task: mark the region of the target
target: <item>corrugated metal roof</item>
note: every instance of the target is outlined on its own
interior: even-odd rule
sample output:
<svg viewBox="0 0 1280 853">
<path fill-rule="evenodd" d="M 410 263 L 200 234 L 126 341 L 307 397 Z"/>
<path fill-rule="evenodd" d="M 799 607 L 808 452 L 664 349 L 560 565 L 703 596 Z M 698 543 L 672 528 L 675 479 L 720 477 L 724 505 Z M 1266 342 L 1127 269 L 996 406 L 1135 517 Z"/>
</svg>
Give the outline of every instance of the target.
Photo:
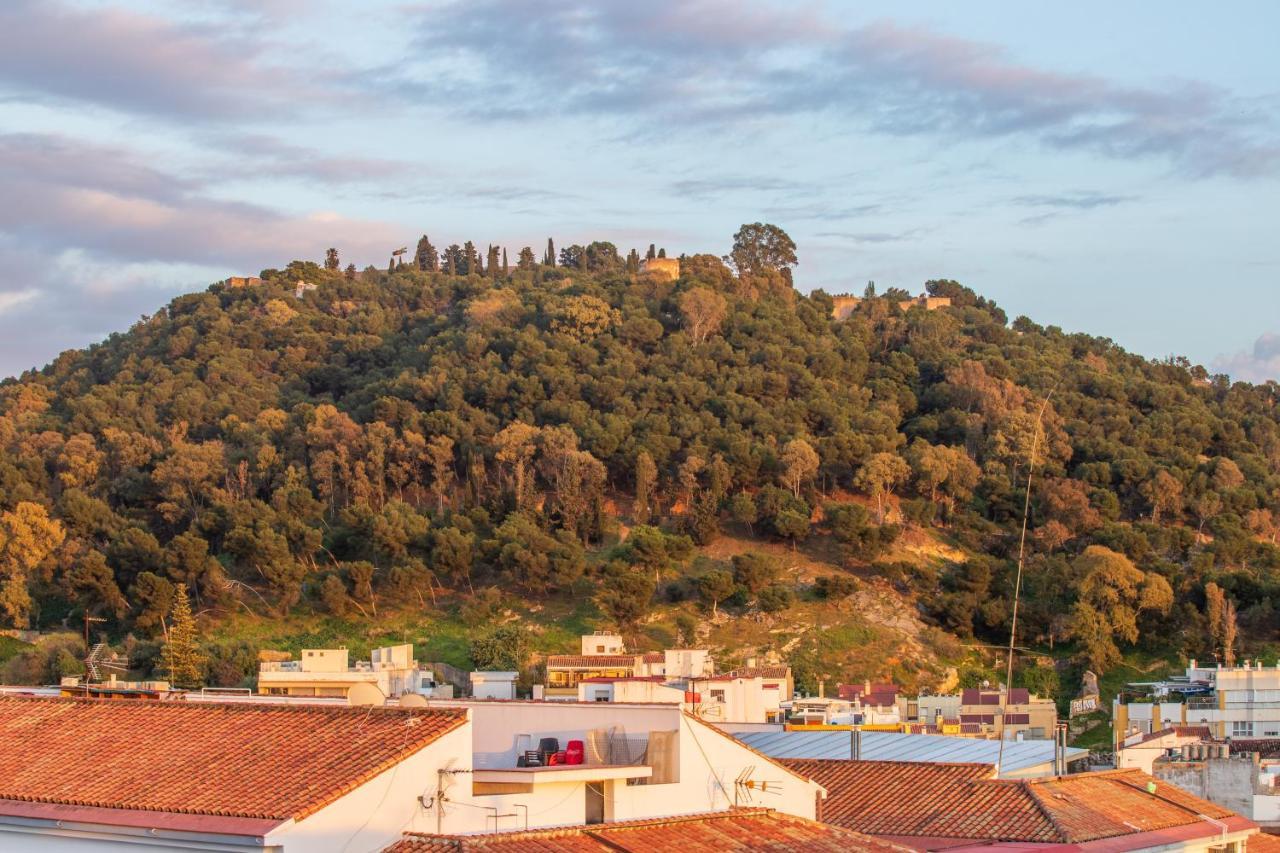
<svg viewBox="0 0 1280 853">
<path fill-rule="evenodd" d="M 923 735 L 888 732 L 862 732 L 861 758 L 868 760 L 926 762 L 996 763 L 1000 746 L 999 741 L 938 735 Z M 773 758 L 813 758 L 846 760 L 850 758 L 850 731 L 794 731 L 790 732 L 747 732 L 736 735 L 743 743 Z M 1054 744 L 1051 740 L 1005 741 L 1001 778 L 1008 778 L 1051 773 L 1054 756 Z M 1067 761 L 1083 757 L 1088 750 L 1068 747 Z"/>
</svg>

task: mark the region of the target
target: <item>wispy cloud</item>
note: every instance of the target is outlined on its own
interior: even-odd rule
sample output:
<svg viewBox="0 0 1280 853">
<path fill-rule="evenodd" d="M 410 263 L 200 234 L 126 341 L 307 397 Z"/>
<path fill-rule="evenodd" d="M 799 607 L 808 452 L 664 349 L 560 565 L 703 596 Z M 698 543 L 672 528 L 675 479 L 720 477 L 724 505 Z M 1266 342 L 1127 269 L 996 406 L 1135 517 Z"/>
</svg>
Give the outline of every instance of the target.
<svg viewBox="0 0 1280 853">
<path fill-rule="evenodd" d="M 1280 381 L 1280 334 L 1271 332 L 1262 334 L 1250 349 L 1231 354 L 1219 355 L 1212 363 L 1212 370 L 1216 373 L 1228 374 L 1233 380 L 1260 383 L 1271 381 Z"/>
<path fill-rule="evenodd" d="M 128 261 L 153 261 L 226 265 L 261 263 L 282 257 L 317 257 L 326 245 L 340 245 L 366 256 L 394 241 L 397 228 L 383 223 L 354 220 L 321 211 L 296 216 L 255 204 L 222 200 L 207 193 L 200 184 L 144 164 L 136 153 L 55 135 L 0 135 L 0 179 L 6 187 L 6 204 L 0 207 L 0 231 L 21 237 L 31 245 L 59 251 L 73 245 L 99 256 Z"/>
<path fill-rule="evenodd" d="M 51 97 L 89 103 L 123 111 L 190 121 L 248 120 L 290 112 L 320 94 L 319 81 L 324 75 L 316 71 L 304 76 L 273 61 L 267 46 L 245 29 L 194 23 L 182 24 L 160 17 L 113 7 L 82 8 L 54 0 L 10 0 L 0 5 L 0 85 L 15 95 L 44 100 Z M 331 100 L 336 94 L 331 84 L 324 96 Z"/>
<path fill-rule="evenodd" d="M 1273 115 L 1195 80 L 1134 87 L 1087 74 L 1054 72 L 1022 62 L 998 46 L 885 22 L 848 29 L 816 10 L 744 6 L 728 0 L 634 4 L 552 1 L 530 16 L 522 0 L 469 0 L 430 6 L 418 13 L 417 57 L 376 72 L 366 81 L 415 100 L 426 98 L 458 104 L 462 112 L 507 119 L 553 114 L 675 118 L 663 128 L 742 123 L 800 114 L 839 116 L 881 133 L 967 139 L 1025 136 L 1048 148 L 1087 151 L 1113 158 L 1164 160 L 1187 174 L 1253 176 L 1280 169 L 1280 139 Z"/>
<path fill-rule="evenodd" d="M 1114 206 L 1135 200 L 1136 196 L 1103 193 L 1094 191 L 1078 191 L 1069 193 L 1020 195 L 1011 200 L 1015 204 L 1028 207 L 1065 209 L 1082 211 Z"/>
</svg>

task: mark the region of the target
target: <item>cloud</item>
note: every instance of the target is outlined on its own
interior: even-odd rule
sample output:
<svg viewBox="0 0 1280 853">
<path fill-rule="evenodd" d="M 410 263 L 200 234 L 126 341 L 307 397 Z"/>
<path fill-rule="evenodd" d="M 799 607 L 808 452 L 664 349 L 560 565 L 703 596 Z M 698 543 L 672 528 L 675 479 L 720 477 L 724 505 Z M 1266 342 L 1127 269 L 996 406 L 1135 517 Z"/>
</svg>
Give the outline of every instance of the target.
<svg viewBox="0 0 1280 853">
<path fill-rule="evenodd" d="M 742 192 L 749 193 L 783 193 L 792 194 L 814 189 L 814 185 L 765 175 L 732 175 L 719 177 L 693 178 L 676 181 L 670 185 L 670 191 L 676 195 L 694 199 L 714 199 L 730 193 Z"/>
<path fill-rule="evenodd" d="M 174 176 L 142 163 L 140 154 L 57 135 L 0 135 L 0 180 L 6 187 L 6 204 L 0 207 L 0 231 L 22 238 L 30 246 L 56 252 L 73 245 L 94 256 L 124 261 L 152 261 L 249 267 L 287 257 L 316 257 L 331 244 L 360 257 L 380 256 L 397 237 L 398 229 L 386 223 L 350 219 L 322 211 L 295 216 L 258 205 L 215 198 L 194 181 Z"/>
<path fill-rule="evenodd" d="M 0 185 L 5 186 L 5 204 L 0 206 L 0 267 L 6 271 L 0 286 L 0 377 L 44 362 L 60 350 L 83 345 L 125 327 L 179 293 L 199 289 L 231 273 L 253 273 L 291 258 L 320 258 L 328 246 L 339 246 L 344 259 L 381 261 L 391 248 L 404 243 L 402 228 L 382 222 L 352 219 L 320 210 L 299 214 L 214 197 L 200 180 L 172 175 L 141 153 L 54 135 L 0 134 Z"/>
<path fill-rule="evenodd" d="M 364 82 L 412 99 L 458 104 L 461 112 L 500 120 L 552 115 L 612 116 L 659 122 L 664 133 L 709 124 L 749 124 L 797 115 L 835 116 L 893 136 L 925 135 L 954 140 L 1021 136 L 1053 149 L 1085 151 L 1113 158 L 1162 160 L 1189 174 L 1251 176 L 1274 173 L 1280 166 L 1280 148 L 1274 114 L 1195 80 L 1131 87 L 1094 75 L 1048 71 L 1017 60 L 998 46 L 883 22 L 849 29 L 813 10 L 746 6 L 727 0 L 638 4 L 553 0 L 530 17 L 522 0 L 467 0 L 419 9 L 414 56 L 369 74 Z"/>
<path fill-rule="evenodd" d="M 1073 210 L 1090 210 L 1102 207 L 1109 207 L 1135 200 L 1134 196 L 1101 193 L 1092 191 L 1078 191 L 1073 193 L 1053 194 L 1024 195 L 1013 198 L 1015 204 L 1030 207 L 1055 208 Z"/>
<path fill-rule="evenodd" d="M 820 232 L 814 236 L 822 238 L 830 238 L 860 244 L 880 244 L 903 241 L 912 239 L 924 232 L 920 227 L 900 232 Z"/>
<path fill-rule="evenodd" d="M 393 183 L 399 178 L 411 174 L 422 174 L 424 167 L 393 159 L 352 155 L 348 156 L 327 154 L 314 148 L 285 141 L 267 134 L 234 132 L 208 135 L 201 139 L 222 154 L 230 156 L 204 172 L 210 181 L 243 178 L 294 178 L 329 185 Z"/>
<path fill-rule="evenodd" d="M 267 47 L 255 38 L 251 30 L 227 25 L 178 24 L 163 18 L 112 7 L 90 9 L 73 7 L 57 0 L 8 0 L 0 6 L 0 86 L 30 98 L 56 97 L 97 104 L 123 111 L 177 119 L 211 121 L 256 118 L 290 112 L 311 95 L 319 95 L 317 78 L 325 76 L 314 72 L 306 77 L 269 61 Z"/>
<path fill-rule="evenodd" d="M 1227 374 L 1234 380 L 1258 383 L 1264 383 L 1270 381 L 1280 381 L 1280 334 L 1268 332 L 1258 338 L 1251 349 L 1227 355 L 1221 355 L 1214 359 L 1211 365 L 1213 372 Z"/>
</svg>

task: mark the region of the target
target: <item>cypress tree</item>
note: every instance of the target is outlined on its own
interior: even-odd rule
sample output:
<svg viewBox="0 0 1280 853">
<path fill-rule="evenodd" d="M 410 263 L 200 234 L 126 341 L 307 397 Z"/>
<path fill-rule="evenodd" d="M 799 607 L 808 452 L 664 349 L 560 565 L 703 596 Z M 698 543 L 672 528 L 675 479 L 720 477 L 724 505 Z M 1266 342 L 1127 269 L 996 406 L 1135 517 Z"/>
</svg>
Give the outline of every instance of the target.
<svg viewBox="0 0 1280 853">
<path fill-rule="evenodd" d="M 504 277 L 509 274 L 509 268 L 507 254 L 505 247 L 503 247 L 502 252 L 502 272 Z"/>
<path fill-rule="evenodd" d="M 646 255 L 646 259 L 651 260 L 655 258 L 656 256 L 655 244 L 651 243 L 649 247 Z"/>
<path fill-rule="evenodd" d="M 394 255 L 389 260 L 388 270 L 387 268 L 388 273 L 393 273 L 395 269 L 396 259 Z"/>
<path fill-rule="evenodd" d="M 204 656 L 200 653 L 198 631 L 191 611 L 186 585 L 179 582 L 175 588 L 175 597 L 170 614 L 171 622 L 162 651 L 162 663 L 171 685 L 186 688 L 198 687 L 203 681 Z"/>
<path fill-rule="evenodd" d="M 657 257 L 662 258 L 667 258 L 666 252 L 664 247 L 658 250 Z"/>
<path fill-rule="evenodd" d="M 543 264 L 547 266 L 554 267 L 556 264 L 556 257 L 554 244 L 552 239 L 548 237 L 546 253 L 544 256 Z"/>
<path fill-rule="evenodd" d="M 438 255 L 436 249 L 430 242 L 427 235 L 424 234 L 417 243 L 416 258 L 417 266 L 420 271 L 435 272 L 438 268 Z"/>
</svg>

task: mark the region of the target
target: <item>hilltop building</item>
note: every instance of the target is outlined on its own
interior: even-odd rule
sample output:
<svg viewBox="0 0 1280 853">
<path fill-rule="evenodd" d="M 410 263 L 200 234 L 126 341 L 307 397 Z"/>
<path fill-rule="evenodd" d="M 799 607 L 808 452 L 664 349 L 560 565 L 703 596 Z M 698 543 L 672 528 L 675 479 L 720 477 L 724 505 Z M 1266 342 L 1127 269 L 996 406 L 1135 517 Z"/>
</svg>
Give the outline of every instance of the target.
<svg viewBox="0 0 1280 853">
<path fill-rule="evenodd" d="M 904 312 L 916 307 L 920 307 L 927 311 L 931 311 L 951 306 L 952 301 L 951 297 L 932 296 L 926 293 L 922 293 L 916 297 L 898 302 L 898 307 Z M 832 297 L 832 307 L 831 314 L 832 318 L 838 321 L 847 319 L 862 301 L 862 297 L 844 294 Z"/>
<path fill-rule="evenodd" d="M 640 274 L 646 274 L 670 281 L 677 280 L 680 276 L 680 262 L 678 258 L 656 257 L 642 260 L 639 269 Z"/>
<path fill-rule="evenodd" d="M 262 284 L 262 278 L 255 276 L 232 276 L 225 280 L 224 285 L 230 288 L 242 288 L 256 286 Z"/>
</svg>

